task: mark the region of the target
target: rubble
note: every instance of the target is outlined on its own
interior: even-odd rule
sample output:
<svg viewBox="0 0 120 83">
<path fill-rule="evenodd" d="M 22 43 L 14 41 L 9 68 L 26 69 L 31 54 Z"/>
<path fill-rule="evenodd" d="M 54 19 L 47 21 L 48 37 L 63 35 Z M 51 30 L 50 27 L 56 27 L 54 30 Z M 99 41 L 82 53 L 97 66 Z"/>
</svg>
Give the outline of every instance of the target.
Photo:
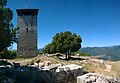
<svg viewBox="0 0 120 83">
<path fill-rule="evenodd" d="M 14 64 L 9 63 L 6 61 L 0 61 L 0 77 L 1 77 L 5 78 L 1 81 L 5 81 L 7 83 L 77 83 L 75 82 L 80 83 L 120 83 L 120 78 L 117 78 L 104 76 L 97 74 L 93 73 L 89 73 L 85 74 L 86 72 L 84 71 L 82 66 L 79 66 L 75 64 L 63 65 L 59 63 L 57 64 L 51 64 L 50 61 L 42 62 L 44 63 L 38 62 L 39 63 L 35 62 L 34 61 L 33 65 L 25 66 L 21 66 L 20 63 L 16 62 L 12 63 Z M 7 77 L 4 77 L 5 76 Z"/>
<path fill-rule="evenodd" d="M 109 76 L 105 76 L 94 73 L 88 73 L 81 76 L 78 76 L 77 79 L 77 83 L 120 83 L 120 78 L 116 78 Z"/>
<path fill-rule="evenodd" d="M 44 62 L 46 63 L 40 63 L 34 62 L 34 64 L 33 65 L 25 66 L 21 66 L 20 63 L 16 62 L 15 62 L 9 67 L 8 65 L 4 65 L 4 67 L 0 67 L 0 74 L 3 74 L 1 75 L 6 76 L 6 77 L 7 78 L 2 80 L 8 83 L 10 82 L 13 83 L 76 83 L 76 79 L 78 75 L 82 75 L 83 73 L 83 68 L 80 66 L 73 64 L 62 66 L 62 64 L 58 63 L 60 64 L 52 64 L 48 61 Z"/>
</svg>

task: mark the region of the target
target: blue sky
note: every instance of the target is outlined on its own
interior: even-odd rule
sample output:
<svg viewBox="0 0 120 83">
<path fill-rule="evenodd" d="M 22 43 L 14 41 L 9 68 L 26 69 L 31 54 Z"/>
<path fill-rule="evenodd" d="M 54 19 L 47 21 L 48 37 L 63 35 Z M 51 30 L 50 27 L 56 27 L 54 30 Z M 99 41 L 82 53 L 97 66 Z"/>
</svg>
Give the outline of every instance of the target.
<svg viewBox="0 0 120 83">
<path fill-rule="evenodd" d="M 82 43 L 82 47 L 97 47 L 106 46 L 119 45 L 120 43 L 120 0 L 28 0 L 29 6 L 29 8 L 37 8 L 39 9 L 38 20 L 38 48 L 43 48 L 44 46 L 52 41 L 52 37 L 58 32 L 65 31 L 70 31 L 74 33 L 76 33 L 81 36 L 83 41 Z M 8 2 L 7 7 L 11 8 L 11 9 L 14 13 L 14 17 L 12 21 L 12 22 L 16 28 L 17 24 L 17 18 L 16 9 L 25 8 L 26 8 L 26 0 L 8 0 Z M 14 43 L 13 48 L 14 49 L 16 49 L 16 45 Z"/>
</svg>

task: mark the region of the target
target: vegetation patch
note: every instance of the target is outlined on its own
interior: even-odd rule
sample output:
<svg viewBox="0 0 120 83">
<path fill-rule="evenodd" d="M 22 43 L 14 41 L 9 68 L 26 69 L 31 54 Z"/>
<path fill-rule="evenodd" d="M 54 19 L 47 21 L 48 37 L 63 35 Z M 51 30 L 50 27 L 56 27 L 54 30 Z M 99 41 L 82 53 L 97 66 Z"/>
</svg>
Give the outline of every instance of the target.
<svg viewBox="0 0 120 83">
<path fill-rule="evenodd" d="M 6 50 L 1 52 L 0 53 L 0 59 L 12 59 L 16 58 L 16 51 Z"/>
</svg>

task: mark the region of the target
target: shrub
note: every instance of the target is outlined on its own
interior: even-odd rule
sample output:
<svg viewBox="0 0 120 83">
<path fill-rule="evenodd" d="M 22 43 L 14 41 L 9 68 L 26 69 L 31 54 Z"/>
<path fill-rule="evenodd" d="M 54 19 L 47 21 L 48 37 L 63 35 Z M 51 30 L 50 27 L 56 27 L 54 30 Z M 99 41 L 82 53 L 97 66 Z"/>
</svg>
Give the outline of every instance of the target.
<svg viewBox="0 0 120 83">
<path fill-rule="evenodd" d="M 16 56 L 16 51 L 6 50 L 2 51 L 4 52 L 0 52 L 0 58 L 3 59 L 14 59 Z"/>
<path fill-rule="evenodd" d="M 83 56 L 93 56 L 91 54 L 83 52 L 81 52 L 80 55 Z"/>
<path fill-rule="evenodd" d="M 41 55 L 44 54 L 40 51 L 38 51 L 38 55 Z"/>
</svg>

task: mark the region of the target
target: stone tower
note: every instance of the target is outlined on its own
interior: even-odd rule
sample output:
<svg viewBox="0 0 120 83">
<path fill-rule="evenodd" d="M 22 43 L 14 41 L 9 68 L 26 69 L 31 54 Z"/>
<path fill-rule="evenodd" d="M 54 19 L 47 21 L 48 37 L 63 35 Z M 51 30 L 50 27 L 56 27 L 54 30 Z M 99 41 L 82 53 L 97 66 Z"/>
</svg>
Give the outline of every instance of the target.
<svg viewBox="0 0 120 83">
<path fill-rule="evenodd" d="M 17 10 L 18 18 L 18 22 L 17 20 L 18 24 L 18 30 L 19 28 L 18 32 L 18 36 L 17 51 L 17 56 L 23 58 L 33 57 L 37 55 L 37 19 L 38 9 L 17 9 L 16 12 Z"/>
</svg>

